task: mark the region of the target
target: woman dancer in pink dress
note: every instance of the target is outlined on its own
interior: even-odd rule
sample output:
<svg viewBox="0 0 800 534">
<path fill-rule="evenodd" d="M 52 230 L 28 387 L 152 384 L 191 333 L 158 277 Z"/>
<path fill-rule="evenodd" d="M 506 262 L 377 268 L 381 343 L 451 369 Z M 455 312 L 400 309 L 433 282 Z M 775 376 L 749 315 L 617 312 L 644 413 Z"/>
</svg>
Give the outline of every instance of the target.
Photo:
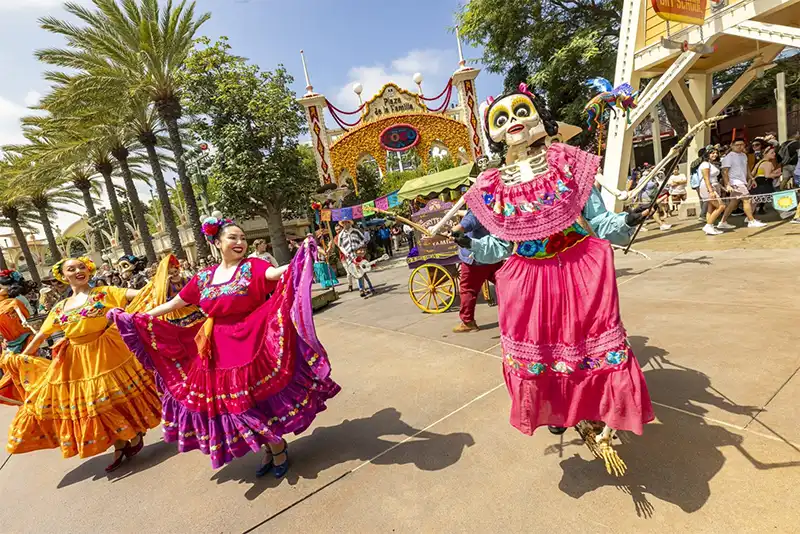
<svg viewBox="0 0 800 534">
<path fill-rule="evenodd" d="M 555 434 L 567 427 L 575 425 L 592 451 L 605 460 L 607 469 L 620 475 L 626 468 L 611 446 L 614 430 L 628 430 L 641 435 L 643 425 L 655 418 L 643 374 L 630 348 L 620 316 L 612 248 L 609 242 L 589 234 L 591 229 L 581 214 L 593 190 L 600 158 L 558 141 L 559 126 L 523 84 L 520 89 L 490 102 L 485 115 L 485 130 L 494 143 L 509 145 L 505 168 L 485 170 L 465 196 L 470 209 L 491 235 L 476 241 L 457 236 L 460 245 L 469 247 L 480 263 L 494 263 L 505 257 L 510 257 L 496 275 L 505 380 L 512 401 L 511 424 L 527 435 L 547 424 Z"/>
<path fill-rule="evenodd" d="M 258 258 L 246 258 L 247 244 L 243 231 L 231 220 L 210 218 L 203 225 L 203 231 L 221 252 L 222 261 L 219 265 L 202 270 L 169 302 L 146 313 L 129 315 L 116 309 L 113 316 L 127 344 L 145 366 L 155 372 L 163 398 L 163 429 L 165 441 L 177 442 L 180 453 L 196 449 L 210 455 L 213 468 L 219 468 L 234 458 L 267 446 L 265 459 L 257 474 L 262 476 L 272 469 L 276 478 L 284 477 L 289 467 L 288 446 L 283 435 L 303 432 L 340 388 L 331 378 L 328 358 L 316 335 L 312 318 L 311 293 L 316 245 L 313 239 L 306 240 L 290 265 L 277 268 Z M 184 328 L 156 318 L 191 304 L 199 305 L 209 317 L 199 326 Z"/>
</svg>

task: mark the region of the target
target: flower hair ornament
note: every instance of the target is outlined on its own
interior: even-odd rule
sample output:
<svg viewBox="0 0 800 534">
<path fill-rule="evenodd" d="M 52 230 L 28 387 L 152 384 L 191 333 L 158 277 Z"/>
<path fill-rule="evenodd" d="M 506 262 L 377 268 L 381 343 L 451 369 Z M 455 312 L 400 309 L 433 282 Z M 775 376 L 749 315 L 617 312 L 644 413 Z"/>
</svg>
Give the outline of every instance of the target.
<svg viewBox="0 0 800 534">
<path fill-rule="evenodd" d="M 24 281 L 24 277 L 17 271 L 9 269 L 0 270 L 0 279 L 9 279 L 13 283 L 21 283 Z"/>
<path fill-rule="evenodd" d="M 206 238 L 210 243 L 214 243 L 218 239 L 219 235 L 223 228 L 234 225 L 236 224 L 234 220 L 228 218 L 208 217 L 203 221 L 201 229 Z"/>
<path fill-rule="evenodd" d="M 63 273 L 63 265 L 68 261 L 75 260 L 84 264 L 89 272 L 90 277 L 94 276 L 97 269 L 95 263 L 88 257 L 83 256 L 76 258 L 66 258 L 59 261 L 52 267 L 51 272 L 54 278 L 60 282 L 66 284 L 68 283 Z"/>
</svg>

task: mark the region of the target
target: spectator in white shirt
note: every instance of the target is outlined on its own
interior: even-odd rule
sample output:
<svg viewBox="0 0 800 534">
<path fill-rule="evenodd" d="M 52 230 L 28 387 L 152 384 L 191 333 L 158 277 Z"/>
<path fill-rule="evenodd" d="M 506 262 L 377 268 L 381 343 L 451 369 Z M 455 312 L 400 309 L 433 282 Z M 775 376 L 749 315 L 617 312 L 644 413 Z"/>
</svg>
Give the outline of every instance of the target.
<svg viewBox="0 0 800 534">
<path fill-rule="evenodd" d="M 676 166 L 673 175 L 669 178 L 668 183 L 669 193 L 672 201 L 673 209 L 680 205 L 687 197 L 687 193 L 686 188 L 688 181 L 687 177 L 681 172 L 678 166 Z"/>
<path fill-rule="evenodd" d="M 253 243 L 255 251 L 249 256 L 255 258 L 259 258 L 268 262 L 274 267 L 279 267 L 280 265 L 276 259 L 268 251 L 268 245 L 264 239 L 256 239 Z"/>
<path fill-rule="evenodd" d="M 719 161 L 719 153 L 717 149 L 711 146 L 707 146 L 702 156 L 703 161 L 698 168 L 698 172 L 701 177 L 701 183 L 698 191 L 700 196 L 701 200 L 707 204 L 707 211 L 705 217 L 706 223 L 702 230 L 708 235 L 718 235 L 724 232 L 714 227 L 714 222 L 721 216 L 725 209 L 725 205 L 721 201 L 720 197 L 721 189 L 719 182 L 720 171 L 718 167 Z"/>
<path fill-rule="evenodd" d="M 729 216 L 736 209 L 741 199 L 746 217 L 748 229 L 766 226 L 764 223 L 754 218 L 752 206 L 749 196 L 749 189 L 755 187 L 755 182 L 748 168 L 748 160 L 745 151 L 745 144 L 743 140 L 737 138 L 731 146 L 731 150 L 722 160 L 721 166 L 722 170 L 723 186 L 729 192 L 731 200 L 726 208 L 721 220 L 716 227 L 722 231 L 736 228 L 727 222 Z"/>
</svg>

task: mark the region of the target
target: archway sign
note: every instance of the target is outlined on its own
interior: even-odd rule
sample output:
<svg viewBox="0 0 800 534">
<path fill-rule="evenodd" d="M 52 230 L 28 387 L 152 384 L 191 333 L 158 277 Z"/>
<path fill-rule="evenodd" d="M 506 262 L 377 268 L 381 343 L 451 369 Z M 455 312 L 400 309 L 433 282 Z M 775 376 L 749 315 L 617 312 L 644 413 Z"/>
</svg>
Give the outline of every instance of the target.
<svg viewBox="0 0 800 534">
<path fill-rule="evenodd" d="M 321 184 L 335 183 L 343 186 L 347 176 L 351 177 L 357 191 L 356 171 L 358 163 L 370 156 L 376 161 L 382 173 L 387 171 L 387 152 L 402 152 L 416 148 L 423 166 L 427 166 L 432 146 L 444 146 L 453 158 L 473 162 L 485 154 L 485 140 L 479 112 L 475 82 L 480 70 L 466 67 L 462 57 L 458 68 L 438 95 L 430 98 L 422 94 L 421 76 L 414 75 L 419 87 L 418 92 L 412 92 L 388 82 L 371 98 L 354 111 L 344 111 L 336 107 L 321 94 L 314 94 L 301 50 L 308 91 L 299 101 L 305 109 L 319 176 Z M 324 113 L 326 108 L 341 130 L 331 131 L 326 127 Z M 449 107 L 454 88 L 457 94 L 457 105 Z"/>
</svg>

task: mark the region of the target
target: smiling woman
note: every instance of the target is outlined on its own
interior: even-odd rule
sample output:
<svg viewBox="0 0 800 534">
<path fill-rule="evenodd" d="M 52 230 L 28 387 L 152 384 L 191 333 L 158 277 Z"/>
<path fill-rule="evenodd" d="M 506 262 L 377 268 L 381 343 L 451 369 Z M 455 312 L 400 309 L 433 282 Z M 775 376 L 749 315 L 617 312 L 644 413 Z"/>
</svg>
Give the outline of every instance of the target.
<svg viewBox="0 0 800 534">
<path fill-rule="evenodd" d="M 198 449 L 211 457 L 212 468 L 217 468 L 249 452 L 267 448 L 263 464 L 256 474 L 261 477 L 271 470 L 276 478 L 285 477 L 289 464 L 285 435 L 303 432 L 340 388 L 331 378 L 328 358 L 316 335 L 312 317 L 311 286 L 317 250 L 313 237 L 305 241 L 290 265 L 276 268 L 260 258 L 246 257 L 247 241 L 244 232 L 231 219 L 211 218 L 204 222 L 202 230 L 223 257 L 219 265 L 203 269 L 172 300 L 145 313 L 134 314 L 116 313 L 114 317 L 125 341 L 146 367 L 154 370 L 163 387 L 163 426 L 165 442 L 177 442 L 180 453 Z M 188 305 L 199 305 L 209 317 L 201 327 L 183 328 L 157 318 Z"/>
<path fill-rule="evenodd" d="M 132 311 L 158 303 L 157 293 L 163 295 L 166 291 L 153 291 L 157 284 L 167 285 L 166 277 L 158 278 L 142 291 L 107 286 L 91 288 L 89 282 L 96 270 L 94 264 L 88 257 L 64 259 L 53 267 L 53 277 L 71 287 L 72 296 L 56 304 L 32 341 L 16 361 L 16 368 L 3 367 L 5 373 L 26 373 L 26 397 L 10 427 L 7 449 L 12 455 L 41 449 L 60 448 L 64 457 L 79 456 L 83 458 L 99 454 L 114 445 L 114 459 L 105 470 L 114 471 L 127 458 L 132 458 L 142 449 L 144 432 L 159 425 L 161 405 L 153 378 L 126 347 L 116 327 L 106 319 L 106 314 L 111 308 L 127 307 Z M 44 340 L 58 332 L 63 332 L 65 339 L 54 347 L 52 362 L 36 357 L 37 350 Z"/>
</svg>

